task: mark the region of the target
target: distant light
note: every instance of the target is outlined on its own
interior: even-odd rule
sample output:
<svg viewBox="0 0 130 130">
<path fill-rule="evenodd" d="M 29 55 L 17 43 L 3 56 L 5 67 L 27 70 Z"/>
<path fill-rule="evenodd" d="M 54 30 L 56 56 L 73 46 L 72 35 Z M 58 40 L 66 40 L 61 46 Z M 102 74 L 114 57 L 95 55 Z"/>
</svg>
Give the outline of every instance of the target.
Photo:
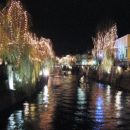
<svg viewBox="0 0 130 130">
<path fill-rule="evenodd" d="M 70 68 L 68 69 L 72 69 L 72 66 L 69 65 L 68 67 Z"/>
<path fill-rule="evenodd" d="M 121 73 L 122 72 L 122 68 L 119 66 L 117 66 L 117 73 Z"/>
<path fill-rule="evenodd" d="M 71 71 L 68 71 L 68 74 L 71 75 Z"/>
<path fill-rule="evenodd" d="M 90 60 L 88 63 L 88 65 L 96 65 L 96 60 Z"/>
<path fill-rule="evenodd" d="M 43 74 L 41 70 L 39 73 L 39 76 L 43 76 L 41 75 Z"/>
<path fill-rule="evenodd" d="M 83 59 L 82 61 L 82 65 L 87 65 L 87 60 Z"/>
</svg>

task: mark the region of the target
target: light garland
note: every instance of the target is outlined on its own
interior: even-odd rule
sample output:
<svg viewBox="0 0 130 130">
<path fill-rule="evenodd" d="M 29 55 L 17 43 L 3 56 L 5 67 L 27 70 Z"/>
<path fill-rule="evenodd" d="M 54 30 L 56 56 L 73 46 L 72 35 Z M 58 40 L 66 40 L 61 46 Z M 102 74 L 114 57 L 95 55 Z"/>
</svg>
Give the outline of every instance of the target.
<svg viewBox="0 0 130 130">
<path fill-rule="evenodd" d="M 39 75 L 39 72 L 42 65 L 47 58 L 51 58 L 50 59 L 54 57 L 54 52 L 52 48 L 52 43 L 50 39 L 47 39 L 42 37 L 40 38 L 36 37 L 36 35 L 31 33 L 29 33 L 29 25 L 28 21 L 29 21 L 27 13 L 28 12 L 24 10 L 20 2 L 21 1 L 17 1 L 13 0 L 0 12 L 0 58 L 1 58 L 7 61 L 7 63 L 13 65 L 14 68 L 16 69 L 17 73 L 22 81 L 26 80 L 28 79 L 24 77 L 27 77 L 29 75 L 34 78 L 33 76 L 35 76 L 36 79 Z M 27 66 L 27 68 L 25 68 L 25 63 Z M 29 71 L 30 69 L 30 73 Z"/>
<path fill-rule="evenodd" d="M 98 32 L 96 36 L 93 40 L 94 44 L 93 55 L 98 59 L 102 60 L 102 61 L 101 65 L 103 70 L 108 73 L 110 73 L 112 65 L 113 65 L 114 56 L 115 46 L 115 41 L 117 37 L 117 28 L 115 23 L 114 25 L 107 30 L 101 31 Z"/>
</svg>

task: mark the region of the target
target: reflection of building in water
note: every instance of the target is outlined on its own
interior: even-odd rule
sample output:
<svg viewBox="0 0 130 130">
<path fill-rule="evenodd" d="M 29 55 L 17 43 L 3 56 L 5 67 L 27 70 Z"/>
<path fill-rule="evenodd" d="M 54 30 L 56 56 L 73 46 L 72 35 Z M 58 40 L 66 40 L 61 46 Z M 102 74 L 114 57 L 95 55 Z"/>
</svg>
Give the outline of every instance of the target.
<svg viewBox="0 0 130 130">
<path fill-rule="evenodd" d="M 95 122 L 95 126 L 93 126 L 95 130 L 103 129 L 105 130 L 114 129 L 112 130 L 117 129 L 117 124 L 115 123 L 115 119 L 112 117 L 115 117 L 116 110 L 115 109 L 115 104 L 114 97 L 112 97 L 111 92 L 111 87 L 109 86 L 103 86 L 105 85 L 95 83 L 95 85 L 94 83 L 92 87 L 91 85 L 91 93 L 90 98 L 91 102 L 89 102 L 90 104 L 89 103 L 90 118 Z"/>
<path fill-rule="evenodd" d="M 98 96 L 96 101 L 96 105 L 95 116 L 96 122 L 101 123 L 105 122 L 104 121 L 104 117 L 103 106 L 103 100 L 102 96 Z"/>
</svg>

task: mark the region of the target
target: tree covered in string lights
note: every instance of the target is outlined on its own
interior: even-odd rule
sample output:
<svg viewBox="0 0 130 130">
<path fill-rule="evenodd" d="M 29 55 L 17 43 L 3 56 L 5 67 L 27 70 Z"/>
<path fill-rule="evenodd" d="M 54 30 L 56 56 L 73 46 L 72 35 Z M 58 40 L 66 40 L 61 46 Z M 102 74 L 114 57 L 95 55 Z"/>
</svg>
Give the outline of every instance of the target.
<svg viewBox="0 0 130 130">
<path fill-rule="evenodd" d="M 52 48 L 52 43 L 50 39 L 42 38 L 44 37 L 38 38 L 37 39 L 36 35 L 29 32 L 29 20 L 28 15 L 26 10 L 24 10 L 20 2 L 20 1 L 13 0 L 8 2 L 7 5 L 4 9 L 0 11 L 0 57 L 3 61 L 7 62 L 8 65 L 11 65 L 15 73 L 14 76 L 18 80 L 22 82 L 22 83 L 35 82 L 39 75 L 39 71 L 40 71 L 46 59 L 53 59 L 54 57 L 54 52 Z"/>
<path fill-rule="evenodd" d="M 102 68 L 104 71 L 109 73 L 111 69 L 111 68 L 113 65 L 114 59 L 115 45 L 115 41 L 117 37 L 117 27 L 115 23 L 110 23 L 112 24 L 106 24 L 104 28 L 104 26 L 101 28 L 100 29 L 97 33 L 95 38 L 93 38 L 94 47 L 93 52 L 93 56 L 94 54 L 95 58 L 101 61 L 101 64 Z"/>
<path fill-rule="evenodd" d="M 22 52 L 24 45 L 26 41 L 25 39 L 25 35 L 28 30 L 28 21 L 27 12 L 23 10 L 23 9 L 19 1 L 11 1 L 13 2 L 9 2 L 5 8 L 1 11 L 1 15 L 0 20 L 1 25 L 0 27 L 3 32 L 1 32 L 1 37 L 2 35 L 1 42 L 1 46 L 3 50 L 0 51 L 4 52 L 2 54 L 2 58 L 11 63 L 15 62 L 15 64 L 19 64 L 20 60 L 21 55 L 22 57 Z"/>
<path fill-rule="evenodd" d="M 33 65 L 34 68 L 32 72 L 32 76 L 35 77 L 39 76 L 39 71 L 41 70 L 41 66 L 42 68 L 44 64 L 45 67 L 47 61 L 49 61 L 50 65 L 49 63 L 46 67 L 50 69 L 51 69 L 53 64 L 52 63 L 51 61 L 54 59 L 54 52 L 52 48 L 52 43 L 50 39 L 42 38 L 44 37 L 38 38 L 37 39 L 36 35 L 29 33 L 26 34 L 27 42 L 28 44 L 30 49 L 30 53 L 29 54 L 28 53 L 29 59 Z"/>
</svg>

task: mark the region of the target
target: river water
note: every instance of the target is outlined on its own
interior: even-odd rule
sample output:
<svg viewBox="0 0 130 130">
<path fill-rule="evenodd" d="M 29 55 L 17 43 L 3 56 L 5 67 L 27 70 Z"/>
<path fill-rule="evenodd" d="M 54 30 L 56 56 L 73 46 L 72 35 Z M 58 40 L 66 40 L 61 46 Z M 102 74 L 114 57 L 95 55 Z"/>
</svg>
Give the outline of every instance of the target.
<svg viewBox="0 0 130 130">
<path fill-rule="evenodd" d="M 0 119 L 0 130 L 130 130 L 130 92 L 125 92 L 114 88 L 108 85 L 104 85 L 102 84 L 89 81 L 85 84 L 79 84 L 77 76 L 67 76 L 65 77 L 53 77 L 49 78 L 48 84 L 44 86 L 42 91 L 40 91 L 38 95 L 34 98 L 28 101 L 25 101 L 22 105 L 18 106 L 4 114 Z"/>
</svg>

